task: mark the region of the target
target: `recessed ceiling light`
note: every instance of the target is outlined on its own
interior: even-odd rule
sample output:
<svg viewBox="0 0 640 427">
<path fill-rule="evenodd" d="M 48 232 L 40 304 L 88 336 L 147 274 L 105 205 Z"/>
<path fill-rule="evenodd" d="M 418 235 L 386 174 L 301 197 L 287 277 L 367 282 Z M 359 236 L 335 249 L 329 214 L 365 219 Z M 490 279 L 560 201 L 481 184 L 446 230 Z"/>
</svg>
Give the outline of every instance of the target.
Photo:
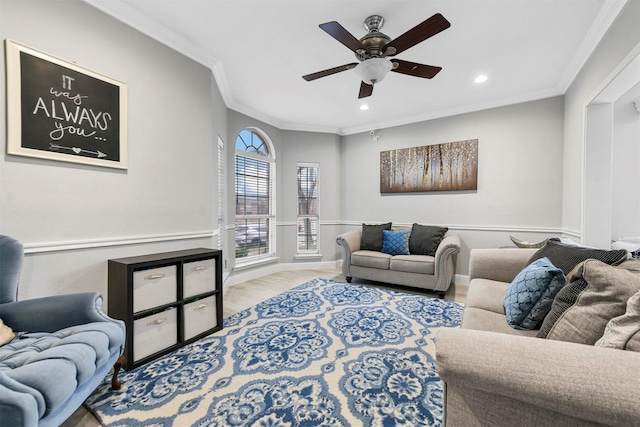
<svg viewBox="0 0 640 427">
<path fill-rule="evenodd" d="M 486 81 L 487 81 L 488 77 L 485 75 L 480 75 L 473 81 L 476 83 L 482 83 Z"/>
<path fill-rule="evenodd" d="M 360 110 L 367 110 L 369 109 L 369 105 L 365 104 L 363 104 L 360 106 Z"/>
</svg>

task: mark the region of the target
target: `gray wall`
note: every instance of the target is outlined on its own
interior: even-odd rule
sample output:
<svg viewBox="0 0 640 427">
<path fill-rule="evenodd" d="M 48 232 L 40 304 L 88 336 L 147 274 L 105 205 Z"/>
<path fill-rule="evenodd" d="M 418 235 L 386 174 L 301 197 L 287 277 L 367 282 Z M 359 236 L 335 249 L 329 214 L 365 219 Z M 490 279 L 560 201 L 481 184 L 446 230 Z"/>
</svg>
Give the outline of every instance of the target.
<svg viewBox="0 0 640 427">
<path fill-rule="evenodd" d="M 640 109 L 640 75 L 637 75 L 639 82 L 614 105 L 614 137 L 612 149 L 612 182 L 617 183 L 611 188 L 612 222 L 612 239 L 627 236 L 640 236 L 640 170 L 637 166 L 640 162 L 640 113 L 636 111 L 633 101 L 637 103 Z"/>
<path fill-rule="evenodd" d="M 492 247 L 512 244 L 507 235 L 512 234 L 521 239 L 535 241 L 549 235 L 559 234 L 561 225 L 562 185 L 563 97 L 556 97 L 547 99 L 423 122 L 379 131 L 380 141 L 374 142 L 368 132 L 344 137 L 341 150 L 343 183 L 342 198 L 342 220 L 353 228 L 361 222 L 392 222 L 409 225 L 414 222 L 447 226 L 457 231 L 463 239 L 463 250 L 458 259 L 457 274 L 468 274 L 468 251 L 474 247 Z M 379 189 L 379 153 L 386 150 L 458 141 L 478 138 L 478 191 L 380 194 Z"/>
<path fill-rule="evenodd" d="M 319 164 L 319 184 L 320 244 L 321 260 L 335 260 L 338 248 L 335 242 L 335 237 L 339 234 L 341 215 L 340 202 L 341 184 L 340 163 L 340 140 L 339 136 L 332 134 L 289 131 L 283 131 L 284 142 L 280 155 L 278 187 L 278 212 L 279 234 L 282 238 L 279 247 L 279 255 L 283 262 L 305 262 L 304 258 L 296 258 L 297 190 L 297 168 L 298 162 L 314 162 Z"/>
<path fill-rule="evenodd" d="M 12 235 L 27 245 L 20 298 L 90 290 L 106 293 L 106 259 L 197 246 L 216 247 L 218 207 L 216 153 L 218 136 L 225 140 L 226 182 L 226 259 L 232 269 L 234 200 L 233 147 L 238 131 L 253 125 L 267 134 L 275 146 L 277 162 L 278 255 L 281 263 L 301 263 L 295 256 L 295 169 L 298 161 L 320 162 L 321 238 L 322 262 L 339 259 L 335 236 L 364 222 L 422 223 L 447 225 L 461 234 L 464 248 L 458 260 L 458 274 L 467 274 L 470 248 L 509 245 L 508 234 L 532 241 L 564 231 L 580 236 L 584 103 L 603 80 L 640 41 L 640 1 L 632 0 L 564 97 L 553 98 L 380 130 L 378 143 L 367 133 L 346 136 L 281 130 L 226 108 L 210 70 L 78 0 L 64 2 L 5 0 L 0 1 L 0 37 L 9 38 L 128 83 L 129 169 L 125 171 L 6 155 L 0 155 L 0 233 Z M 379 190 L 379 152 L 385 150 L 478 138 L 479 142 L 479 179 L 477 192 L 462 192 L 380 195 Z M 6 145 L 5 103 L 0 104 L 0 145 Z M 6 95 L 2 84 L 0 96 Z"/>
<path fill-rule="evenodd" d="M 269 137 L 275 148 L 276 168 L 277 255 L 280 263 L 332 261 L 338 257 L 335 239 L 340 229 L 340 194 L 341 188 L 340 161 L 340 137 L 332 134 L 304 132 L 281 130 L 246 115 L 229 109 L 229 141 L 227 155 L 227 178 L 229 193 L 227 198 L 229 217 L 228 224 L 233 224 L 234 192 L 234 148 L 235 140 L 239 132 L 247 128 L 258 128 Z M 297 182 L 297 162 L 316 162 L 320 164 L 319 175 L 320 216 L 321 224 L 320 234 L 321 258 L 306 259 L 296 258 Z M 229 262 L 233 262 L 233 230 L 227 230 Z"/>
<path fill-rule="evenodd" d="M 585 137 L 585 109 L 586 105 L 601 87 L 603 83 L 623 60 L 640 42 L 640 0 L 630 0 L 610 29 L 574 80 L 565 94 L 564 150 L 563 175 L 562 224 L 563 228 L 581 234 L 583 230 L 584 202 L 583 191 L 590 191 L 584 187 L 583 162 L 585 155 L 584 147 Z"/>
<path fill-rule="evenodd" d="M 80 1 L 4 1 L 0 2 L 0 35 L 105 74 L 129 84 L 128 121 L 129 167 L 127 171 L 8 155 L 3 153 L 0 158 L 0 232 L 18 238 L 27 248 L 19 297 L 25 298 L 79 291 L 98 291 L 106 294 L 107 259 L 117 257 L 197 246 L 215 247 L 215 220 L 217 216 L 216 158 L 217 136 L 226 134 L 226 109 L 216 88 L 210 70 Z M 6 145 L 5 102 L 0 105 L 0 146 Z M 0 90 L 0 98 L 6 99 L 4 83 Z M 3 66 L 0 72 L 0 80 L 5 81 Z"/>
<path fill-rule="evenodd" d="M 281 263 L 305 262 L 296 258 L 296 162 L 320 162 L 321 245 L 322 261 L 340 259 L 339 247 L 335 244 L 335 235 L 358 226 L 363 222 L 392 222 L 409 225 L 415 222 L 448 226 L 460 234 L 463 241 L 463 250 L 458 259 L 457 274 L 466 275 L 468 271 L 468 256 L 471 248 L 510 245 L 509 233 L 526 240 L 536 241 L 561 232 L 563 97 L 547 99 L 392 128 L 379 130 L 380 141 L 374 142 L 369 132 L 341 137 L 335 135 L 279 130 L 250 117 L 233 111 L 229 112 L 229 150 L 227 154 L 227 165 L 233 165 L 233 146 L 237 133 L 248 127 L 255 127 L 267 134 L 275 146 L 277 167 L 277 254 Z M 479 139 L 479 174 L 477 191 L 392 194 L 380 194 L 379 189 L 379 151 L 463 140 Z M 227 177 L 230 184 L 228 201 L 231 210 L 233 206 L 233 167 L 229 166 Z M 234 242 L 231 229 L 227 234 L 229 243 Z"/>
</svg>

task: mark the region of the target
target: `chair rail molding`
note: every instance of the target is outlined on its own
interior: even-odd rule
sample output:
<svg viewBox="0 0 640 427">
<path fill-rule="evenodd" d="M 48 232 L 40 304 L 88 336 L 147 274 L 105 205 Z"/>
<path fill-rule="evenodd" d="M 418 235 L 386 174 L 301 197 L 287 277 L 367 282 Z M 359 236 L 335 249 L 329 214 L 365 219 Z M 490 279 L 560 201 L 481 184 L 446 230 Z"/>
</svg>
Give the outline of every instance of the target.
<svg viewBox="0 0 640 427">
<path fill-rule="evenodd" d="M 24 243 L 24 254 L 31 254 L 75 250 L 82 249 L 99 248 L 164 242 L 184 240 L 213 238 L 220 234 L 220 230 L 207 230 L 200 231 L 177 233 L 158 234 L 138 236 L 130 236 L 107 238 L 86 239 L 69 241 Z"/>
<path fill-rule="evenodd" d="M 501 225 L 476 225 L 434 224 L 430 224 L 444 227 L 448 227 L 450 230 L 467 231 L 507 232 L 547 233 L 558 234 L 565 234 L 576 237 L 580 237 L 580 233 L 575 231 L 562 229 L 561 227 L 537 227 L 523 226 Z M 339 225 L 351 226 L 360 226 L 364 223 L 368 223 L 372 224 L 377 223 L 385 223 L 389 220 L 370 221 L 345 221 L 340 223 Z M 393 224 L 402 227 L 411 227 L 413 223 L 393 222 Z"/>
</svg>

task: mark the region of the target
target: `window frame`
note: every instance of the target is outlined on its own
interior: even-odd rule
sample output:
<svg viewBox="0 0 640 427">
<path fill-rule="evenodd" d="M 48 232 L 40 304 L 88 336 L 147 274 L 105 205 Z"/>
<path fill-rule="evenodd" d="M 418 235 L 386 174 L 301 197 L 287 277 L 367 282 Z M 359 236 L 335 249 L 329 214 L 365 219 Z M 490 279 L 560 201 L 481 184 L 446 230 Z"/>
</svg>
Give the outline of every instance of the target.
<svg viewBox="0 0 640 427">
<path fill-rule="evenodd" d="M 276 194 L 275 190 L 276 178 L 276 167 L 275 152 L 272 143 L 265 133 L 256 128 L 249 127 L 238 133 L 234 146 L 234 191 L 235 203 L 234 210 L 235 214 L 234 231 L 236 238 L 234 242 L 234 254 L 236 266 L 258 263 L 262 261 L 276 258 Z M 264 214 L 238 214 L 238 156 L 250 161 L 264 162 L 268 168 L 268 212 Z M 266 231 L 266 242 L 265 251 L 261 253 L 262 227 L 258 224 L 258 253 L 245 256 L 238 256 L 239 251 L 247 249 L 247 241 L 244 242 L 245 248 L 239 247 L 237 237 L 240 226 L 247 226 L 247 221 L 256 221 L 260 224 L 262 220 L 267 220 Z M 245 131 L 251 132 L 259 138 L 267 152 L 263 155 L 257 150 L 243 151 L 238 149 L 238 140 Z M 245 225 L 240 225 L 244 221 Z"/>
<path fill-rule="evenodd" d="M 217 219 L 218 231 L 218 249 L 225 250 L 225 216 L 226 184 L 225 149 L 224 151 L 225 145 L 224 140 L 218 135 L 217 147 L 218 163 L 218 215 Z M 225 266 L 223 263 L 223 271 Z"/>
<path fill-rule="evenodd" d="M 320 255 L 320 164 L 316 162 L 297 162 L 296 179 L 298 192 L 297 199 L 296 241 L 296 251 L 297 255 Z M 301 213 L 301 202 L 308 204 L 310 196 L 301 198 L 301 185 L 300 172 L 302 168 L 309 169 L 315 169 L 315 188 L 313 192 L 316 196 L 310 198 L 315 199 L 315 213 Z M 308 237 L 314 235 L 313 231 L 300 230 L 301 221 L 310 221 L 310 229 L 315 222 L 315 248 L 309 248 Z M 301 246 L 301 236 L 307 236 L 306 248 Z"/>
</svg>

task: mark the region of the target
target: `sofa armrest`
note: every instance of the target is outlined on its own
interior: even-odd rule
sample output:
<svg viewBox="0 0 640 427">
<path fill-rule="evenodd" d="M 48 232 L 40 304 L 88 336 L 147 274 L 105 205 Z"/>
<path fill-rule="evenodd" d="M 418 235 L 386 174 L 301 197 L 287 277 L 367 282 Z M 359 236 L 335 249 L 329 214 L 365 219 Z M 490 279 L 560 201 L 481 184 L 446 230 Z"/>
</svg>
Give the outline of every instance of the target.
<svg viewBox="0 0 640 427">
<path fill-rule="evenodd" d="M 122 323 L 107 316 L 101 309 L 103 300 L 101 294 L 89 292 L 53 296 L 19 301 L 0 305 L 0 316 L 6 324 L 10 326 L 14 331 L 37 332 L 54 332 L 72 326 L 95 322 L 104 321 Z"/>
<path fill-rule="evenodd" d="M 512 282 L 519 272 L 526 266 L 528 261 L 538 249 L 518 248 L 503 248 L 501 249 L 472 249 L 470 253 L 469 268 L 469 279 L 480 278 L 505 282 Z"/>
<path fill-rule="evenodd" d="M 347 277 L 352 277 L 350 272 L 350 268 L 351 254 L 356 251 L 360 250 L 361 239 L 362 231 L 361 229 L 357 229 L 342 234 L 336 237 L 336 243 L 343 247 L 343 259 L 342 268 L 343 274 Z"/>
<path fill-rule="evenodd" d="M 434 291 L 446 291 L 449 287 L 452 281 L 455 271 L 453 256 L 460 251 L 461 242 L 460 237 L 456 234 L 451 232 L 447 232 L 436 250 L 434 264 L 434 274 L 437 280 Z"/>
<path fill-rule="evenodd" d="M 494 402 L 513 400 L 578 419 L 610 425 L 636 425 L 640 419 L 640 409 L 638 393 L 638 373 L 640 369 L 640 354 L 635 352 L 603 348 L 566 342 L 463 329 L 443 329 L 436 334 L 436 355 L 438 372 L 448 389 L 467 390 L 472 389 L 491 394 Z"/>
</svg>

